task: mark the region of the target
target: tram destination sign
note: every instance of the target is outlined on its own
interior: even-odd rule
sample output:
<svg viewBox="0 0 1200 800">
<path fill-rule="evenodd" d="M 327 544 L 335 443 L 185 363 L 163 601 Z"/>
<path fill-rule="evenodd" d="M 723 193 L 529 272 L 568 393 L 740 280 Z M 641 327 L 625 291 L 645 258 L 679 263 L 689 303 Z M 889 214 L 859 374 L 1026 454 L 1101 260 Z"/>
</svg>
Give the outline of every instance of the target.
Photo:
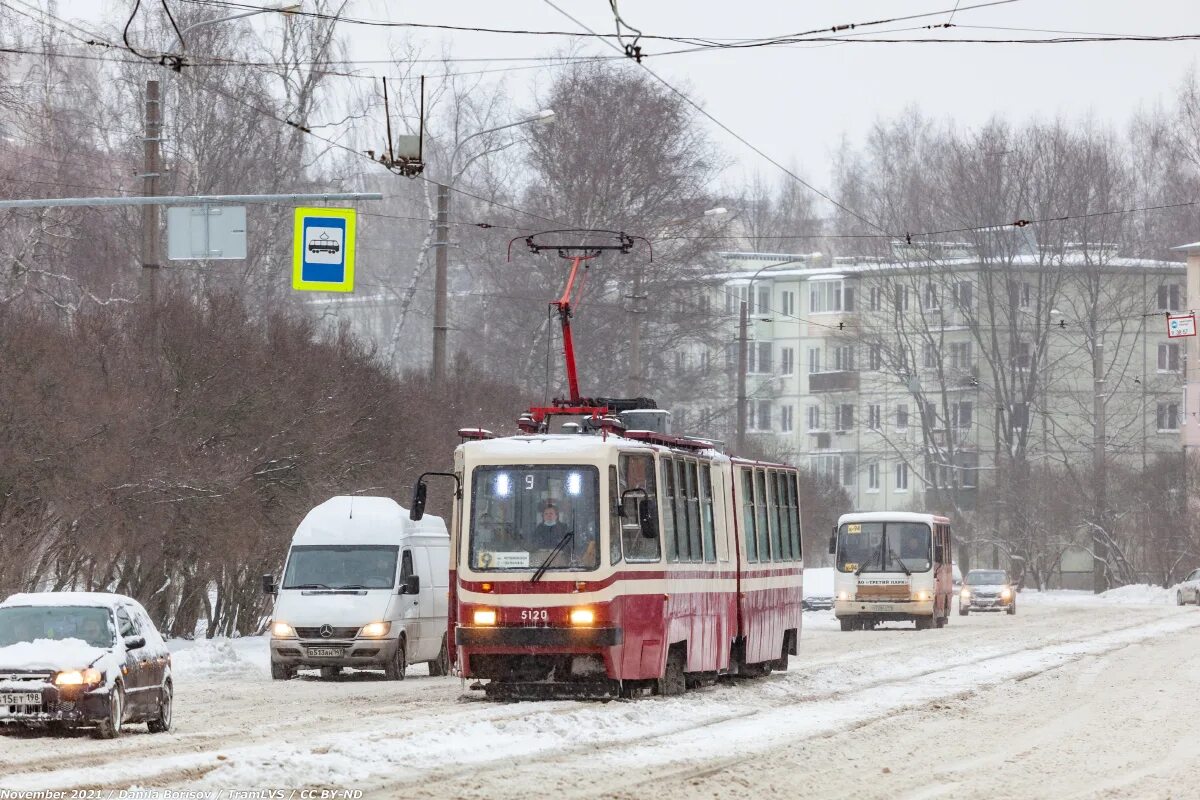
<svg viewBox="0 0 1200 800">
<path fill-rule="evenodd" d="M 1169 338 L 1178 338 L 1196 336 L 1197 334 L 1196 317 L 1195 313 L 1180 315 L 1168 315 L 1167 320 L 1167 333 Z"/>
</svg>

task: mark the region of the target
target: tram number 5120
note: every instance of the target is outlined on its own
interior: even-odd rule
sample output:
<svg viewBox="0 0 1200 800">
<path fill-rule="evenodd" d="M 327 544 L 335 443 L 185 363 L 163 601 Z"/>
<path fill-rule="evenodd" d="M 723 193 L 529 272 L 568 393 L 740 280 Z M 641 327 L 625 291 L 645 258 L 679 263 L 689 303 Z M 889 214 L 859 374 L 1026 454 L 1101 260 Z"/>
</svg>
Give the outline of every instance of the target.
<svg viewBox="0 0 1200 800">
<path fill-rule="evenodd" d="M 529 623 L 548 622 L 548 609 L 525 609 L 520 612 L 520 618 L 523 623 Z"/>
</svg>

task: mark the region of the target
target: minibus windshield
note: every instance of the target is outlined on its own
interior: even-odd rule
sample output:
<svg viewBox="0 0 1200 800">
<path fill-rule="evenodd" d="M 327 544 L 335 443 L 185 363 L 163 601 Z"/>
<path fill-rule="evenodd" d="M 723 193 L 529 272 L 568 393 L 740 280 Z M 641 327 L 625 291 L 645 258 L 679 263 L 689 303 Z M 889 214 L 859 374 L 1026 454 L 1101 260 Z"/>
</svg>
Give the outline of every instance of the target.
<svg viewBox="0 0 1200 800">
<path fill-rule="evenodd" d="M 839 527 L 837 550 L 837 565 L 839 570 L 845 572 L 924 572 L 932 568 L 931 551 L 931 529 L 926 523 L 900 522 L 863 522 L 859 523 L 845 523 Z"/>
<path fill-rule="evenodd" d="M 389 545 L 305 545 L 292 547 L 284 578 L 282 589 L 394 589 L 398 547 Z"/>
<path fill-rule="evenodd" d="M 507 570 L 516 571 L 555 570 L 595 570 L 599 565 L 599 544 L 598 469 L 593 466 L 559 465 L 478 466 L 473 473 L 469 560 L 470 567 L 477 571 Z"/>
</svg>

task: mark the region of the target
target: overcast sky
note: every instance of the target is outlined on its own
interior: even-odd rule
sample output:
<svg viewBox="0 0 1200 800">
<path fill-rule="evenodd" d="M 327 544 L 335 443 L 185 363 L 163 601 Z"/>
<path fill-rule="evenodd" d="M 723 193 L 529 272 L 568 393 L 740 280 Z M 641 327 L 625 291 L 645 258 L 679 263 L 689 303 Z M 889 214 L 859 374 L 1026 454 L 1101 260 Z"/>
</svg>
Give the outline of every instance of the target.
<svg viewBox="0 0 1200 800">
<path fill-rule="evenodd" d="M 715 51 L 653 58 L 656 51 L 678 48 L 673 43 L 644 41 L 647 64 L 706 107 L 710 113 L 783 164 L 794 164 L 820 185 L 828 180 L 827 163 L 844 135 L 857 142 L 871 122 L 917 104 L 929 115 L 952 118 L 962 126 L 975 126 L 996 114 L 1013 120 L 1089 114 L 1118 126 L 1139 108 L 1168 98 L 1187 70 L 1196 68 L 1200 42 L 1044 44 L 832 44 Z M 955 0 L 844 0 L 836 2 L 677 0 L 621 0 L 619 8 L 626 21 L 649 34 L 727 38 L 768 36 L 954 8 Z M 965 8 L 981 0 L 961 0 L 952 31 L 897 31 L 949 20 L 950 14 L 870 28 L 881 36 L 937 35 L 986 38 L 1029 38 L 1040 34 L 969 27 L 992 26 L 1109 34 L 1200 34 L 1200 1 L 1188 0 L 1022 0 L 980 9 Z M 368 19 L 502 28 L 581 30 L 542 0 L 455 0 L 440 3 L 399 0 L 350 0 L 346 15 Z M 417 37 L 425 51 L 436 56 L 446 43 L 459 58 L 508 58 L 554 54 L 569 44 L 567 38 L 425 31 L 345 25 L 352 59 L 383 59 L 407 37 Z M 774 177 L 775 169 L 715 126 L 712 133 L 730 159 L 729 181 L 756 169 Z M 594 31 L 612 32 L 615 25 L 606 0 L 554 0 Z M 134 0 L 59 0 L 60 15 L 94 20 L 104 8 L 112 15 L 127 12 Z M 517 102 L 531 104 L 532 86 L 549 79 L 552 68 L 498 73 Z M 587 39 L 580 46 L 583 53 L 612 54 L 606 45 Z M 462 70 L 514 66 L 498 63 L 461 63 Z M 143 13 L 161 13 L 158 3 L 143 3 Z M 256 18 L 256 25 L 279 24 L 269 15 Z M 366 67 L 366 71 L 384 74 L 386 66 Z"/>
</svg>

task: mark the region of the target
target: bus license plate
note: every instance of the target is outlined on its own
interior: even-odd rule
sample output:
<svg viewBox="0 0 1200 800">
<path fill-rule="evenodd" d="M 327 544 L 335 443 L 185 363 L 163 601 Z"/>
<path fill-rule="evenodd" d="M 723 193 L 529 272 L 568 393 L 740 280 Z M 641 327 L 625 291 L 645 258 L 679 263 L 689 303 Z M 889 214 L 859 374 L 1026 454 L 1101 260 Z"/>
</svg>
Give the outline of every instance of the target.
<svg viewBox="0 0 1200 800">
<path fill-rule="evenodd" d="M 306 649 L 308 657 L 341 657 L 344 653 L 344 648 L 336 647 L 311 647 Z"/>
<path fill-rule="evenodd" d="M 7 692 L 5 693 L 0 693 L 0 706 L 36 706 L 42 704 L 42 694 L 34 692 Z"/>
</svg>

